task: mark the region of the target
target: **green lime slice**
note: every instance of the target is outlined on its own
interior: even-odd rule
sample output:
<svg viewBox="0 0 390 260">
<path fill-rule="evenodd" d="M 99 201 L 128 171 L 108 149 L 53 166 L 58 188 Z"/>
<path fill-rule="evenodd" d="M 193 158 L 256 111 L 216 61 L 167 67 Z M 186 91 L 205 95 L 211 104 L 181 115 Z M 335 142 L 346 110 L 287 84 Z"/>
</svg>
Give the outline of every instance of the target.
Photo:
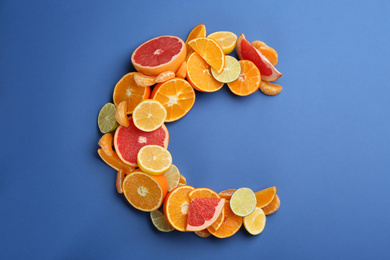
<svg viewBox="0 0 390 260">
<path fill-rule="evenodd" d="M 158 210 L 150 212 L 150 216 L 153 224 L 159 231 L 164 232 L 169 232 L 174 230 L 174 229 L 169 223 L 163 213 Z"/>
<path fill-rule="evenodd" d="M 230 206 L 233 213 L 239 216 L 244 217 L 250 214 L 254 211 L 256 207 L 257 201 L 255 194 L 251 189 L 247 188 L 243 188 L 237 189 L 233 194 L 230 200 Z"/>
<path fill-rule="evenodd" d="M 98 124 L 99 128 L 102 133 L 106 133 L 114 131 L 117 128 L 118 124 L 115 118 L 115 114 L 116 108 L 114 104 L 112 103 L 106 103 L 102 108 L 99 113 L 98 118 Z"/>
<path fill-rule="evenodd" d="M 241 71 L 241 67 L 239 62 L 234 57 L 227 55 L 225 57 L 225 65 L 224 69 L 221 74 L 217 72 L 217 71 L 212 68 L 211 69 L 212 74 L 215 79 L 220 82 L 225 83 L 229 83 L 235 81 L 240 75 Z"/>
</svg>

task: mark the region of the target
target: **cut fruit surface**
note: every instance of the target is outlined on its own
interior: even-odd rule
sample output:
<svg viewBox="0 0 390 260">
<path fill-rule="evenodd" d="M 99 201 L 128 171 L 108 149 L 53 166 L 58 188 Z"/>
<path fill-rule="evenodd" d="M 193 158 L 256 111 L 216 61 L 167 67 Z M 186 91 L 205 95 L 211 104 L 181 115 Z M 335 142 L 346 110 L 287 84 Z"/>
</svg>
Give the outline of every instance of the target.
<svg viewBox="0 0 390 260">
<path fill-rule="evenodd" d="M 215 79 L 220 82 L 225 83 L 229 83 L 235 81 L 240 76 L 241 70 L 241 65 L 234 57 L 227 55 L 225 57 L 226 61 L 225 62 L 225 67 L 221 74 L 219 73 L 212 68 L 211 69 L 212 74 Z"/>
<path fill-rule="evenodd" d="M 247 188 L 243 187 L 245 188 L 240 188 L 235 191 L 232 196 L 230 200 L 230 206 L 233 212 L 237 215 L 243 217 L 248 215 L 254 211 L 256 207 L 256 203 L 257 203 L 255 194 L 251 189 Z"/>
<path fill-rule="evenodd" d="M 261 233 L 264 229 L 266 222 L 266 216 L 262 209 L 258 207 L 256 207 L 256 208 L 252 213 L 247 216 L 244 217 L 243 222 L 245 229 L 252 235 L 257 235 Z"/>
<path fill-rule="evenodd" d="M 181 176 L 179 169 L 174 165 L 172 164 L 168 171 L 163 174 L 166 176 L 168 183 L 168 191 L 170 191 L 178 186 L 180 182 Z"/>
<path fill-rule="evenodd" d="M 171 226 L 162 212 L 158 210 L 156 210 L 149 213 L 153 224 L 159 231 L 164 232 L 170 232 L 174 230 L 175 229 Z"/>
<path fill-rule="evenodd" d="M 254 40 L 256 41 L 252 41 L 251 44 L 265 56 L 271 63 L 274 67 L 278 62 L 278 55 L 275 49 L 274 49 L 263 42 L 258 40 Z"/>
<path fill-rule="evenodd" d="M 110 156 L 105 153 L 101 147 L 98 151 L 97 151 L 102 160 L 108 165 L 117 171 L 121 170 L 122 168 L 125 172 L 125 174 L 128 173 L 132 172 L 134 169 L 135 168 L 131 166 L 124 163 L 118 156 L 115 151 L 111 156 Z"/>
<path fill-rule="evenodd" d="M 235 94 L 241 96 L 247 96 L 252 94 L 256 92 L 259 88 L 262 81 L 261 79 L 261 75 L 259 70 L 254 64 L 254 63 L 248 60 L 240 60 L 239 62 L 241 69 L 240 75 L 239 75 L 238 79 L 234 81 L 227 84 L 230 90 Z"/>
<path fill-rule="evenodd" d="M 147 41 L 139 46 L 133 53 L 131 59 L 133 65 L 136 70 L 146 75 L 156 76 L 165 71 L 171 71 L 176 72 L 186 57 L 186 46 L 182 39 L 178 37 L 174 36 L 160 36 Z"/>
<path fill-rule="evenodd" d="M 206 37 L 206 26 L 203 24 L 199 24 L 192 29 L 187 37 L 186 41 L 187 53 L 187 57 L 192 53 L 195 51 L 188 45 L 188 42 L 194 39 L 201 37 Z"/>
<path fill-rule="evenodd" d="M 255 194 L 257 202 L 256 207 L 262 208 L 270 204 L 276 195 L 277 191 L 276 185 L 272 187 L 268 188 L 255 192 Z"/>
<path fill-rule="evenodd" d="M 213 224 L 216 220 L 220 214 L 224 206 L 225 199 L 217 198 L 193 198 L 190 202 L 188 214 L 187 219 L 187 224 L 186 231 L 199 231 L 207 228 Z"/>
<path fill-rule="evenodd" d="M 135 126 L 139 129 L 145 132 L 149 132 L 154 131 L 163 125 L 165 121 L 167 114 L 165 107 L 161 103 L 157 101 L 152 99 L 147 99 L 149 100 L 144 100 L 137 105 L 133 112 L 132 118 Z"/>
<path fill-rule="evenodd" d="M 274 213 L 279 210 L 280 204 L 280 200 L 277 194 L 276 194 L 274 198 L 268 205 L 261 209 L 264 211 L 265 215 L 269 215 Z"/>
<path fill-rule="evenodd" d="M 223 50 L 225 54 L 230 54 L 234 49 L 236 45 L 237 39 L 237 35 L 231 32 L 227 31 L 220 31 L 212 33 L 208 36 L 206 36 L 215 40 L 219 43 Z"/>
<path fill-rule="evenodd" d="M 262 81 L 260 88 L 261 92 L 267 95 L 269 95 L 271 96 L 279 94 L 282 90 L 282 86 L 278 84 L 271 83 L 266 81 Z"/>
<path fill-rule="evenodd" d="M 141 148 L 138 153 L 137 158 L 137 162 L 140 169 L 145 172 L 149 174 L 156 175 L 160 175 L 168 171 L 172 164 L 172 157 L 169 151 L 158 145 L 146 145 Z"/>
<path fill-rule="evenodd" d="M 234 214 L 230 207 L 230 203 L 227 199 L 224 206 L 225 212 L 225 217 L 223 222 L 221 226 L 218 230 L 216 230 L 211 227 L 208 228 L 208 231 L 214 236 L 220 238 L 225 238 L 233 236 L 241 227 L 243 222 L 243 218 Z"/>
<path fill-rule="evenodd" d="M 187 63 L 188 62 L 184 61 L 176 73 L 175 77 L 176 76 L 180 78 L 184 78 L 183 79 L 186 77 Z"/>
<path fill-rule="evenodd" d="M 207 63 L 219 73 L 223 73 L 222 72 L 225 66 L 225 54 L 223 51 L 222 47 L 213 39 L 205 37 L 200 37 L 190 41 L 188 44 L 193 48 L 195 52 L 199 54 Z"/>
<path fill-rule="evenodd" d="M 117 128 L 118 124 L 116 121 L 115 116 L 116 107 L 115 105 L 111 103 L 106 103 L 101 109 L 98 116 L 98 125 L 99 129 L 102 133 L 106 133 L 114 131 Z"/>
</svg>

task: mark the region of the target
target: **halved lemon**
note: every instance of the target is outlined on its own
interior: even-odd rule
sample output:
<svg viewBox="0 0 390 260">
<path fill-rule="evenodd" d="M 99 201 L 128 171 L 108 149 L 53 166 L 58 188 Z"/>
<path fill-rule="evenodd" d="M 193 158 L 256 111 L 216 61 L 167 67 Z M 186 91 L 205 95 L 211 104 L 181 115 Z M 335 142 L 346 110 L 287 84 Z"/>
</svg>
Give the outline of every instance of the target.
<svg viewBox="0 0 390 260">
<path fill-rule="evenodd" d="M 172 164 L 172 157 L 169 151 L 160 146 L 156 145 L 146 145 L 140 149 L 137 155 L 137 162 L 140 169 L 146 173 L 153 175 L 160 175 L 168 171 Z"/>
</svg>

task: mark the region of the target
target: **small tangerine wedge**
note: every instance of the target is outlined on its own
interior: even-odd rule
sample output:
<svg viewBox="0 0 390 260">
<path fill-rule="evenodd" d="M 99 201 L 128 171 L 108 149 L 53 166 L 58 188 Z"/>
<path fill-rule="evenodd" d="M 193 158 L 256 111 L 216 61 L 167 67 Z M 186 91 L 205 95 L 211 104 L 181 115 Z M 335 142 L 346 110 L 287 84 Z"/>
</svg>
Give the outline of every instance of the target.
<svg viewBox="0 0 390 260">
<path fill-rule="evenodd" d="M 183 80 L 186 76 L 187 67 L 187 63 L 185 60 L 179 68 L 177 72 L 176 71 L 176 76 L 180 78 L 183 78 Z"/>
<path fill-rule="evenodd" d="M 255 192 L 255 194 L 257 201 L 256 207 L 262 208 L 270 204 L 271 202 L 274 198 L 277 192 L 277 190 L 276 186 L 274 186 L 269 188 L 268 188 Z"/>
<path fill-rule="evenodd" d="M 116 181 L 116 186 L 117 192 L 121 194 L 122 192 L 123 194 L 123 190 L 122 186 L 125 175 L 124 170 L 122 169 L 120 169 L 117 174 Z"/>
<path fill-rule="evenodd" d="M 175 76 L 175 72 L 171 71 L 167 71 L 160 73 L 156 78 L 156 83 L 161 83 L 174 78 Z"/>
<path fill-rule="evenodd" d="M 210 236 L 211 235 L 209 231 L 206 229 L 205 229 L 198 231 L 194 231 L 194 233 L 198 236 L 202 238 L 206 238 Z"/>
<path fill-rule="evenodd" d="M 141 148 L 138 153 L 137 158 L 137 162 L 140 169 L 145 172 L 152 175 L 160 175 L 168 171 L 172 164 L 172 157 L 169 151 L 162 147 L 158 145 L 146 145 Z"/>
<path fill-rule="evenodd" d="M 271 63 L 274 67 L 278 62 L 278 55 L 275 49 L 274 49 L 263 42 L 258 40 L 254 40 L 256 41 L 252 41 L 251 44 L 265 56 Z"/>
<path fill-rule="evenodd" d="M 223 73 L 222 72 L 225 66 L 225 54 L 221 46 L 213 39 L 205 37 L 201 37 L 194 39 L 189 42 L 189 46 L 193 48 L 207 63 L 219 73 Z"/>
<path fill-rule="evenodd" d="M 115 152 L 114 152 L 112 148 L 113 146 L 113 135 L 110 133 L 105 133 L 100 139 L 98 143 L 99 146 L 103 149 L 104 153 L 108 156 L 113 156 Z"/>
<path fill-rule="evenodd" d="M 123 182 L 123 192 L 126 198 L 131 205 L 137 209 L 143 211 L 147 212 L 151 212 L 157 210 L 162 204 L 167 193 L 168 189 L 168 185 L 165 175 L 160 175 L 156 176 L 147 174 L 138 169 L 132 172 L 126 176 Z"/>
<path fill-rule="evenodd" d="M 186 77 L 194 89 L 203 92 L 213 92 L 217 91 L 223 87 L 224 83 L 216 80 L 212 74 L 211 67 L 198 53 L 194 52 L 188 57 L 187 62 L 187 75 Z"/>
<path fill-rule="evenodd" d="M 244 216 L 243 222 L 245 229 L 252 235 L 257 235 L 261 233 L 264 229 L 266 222 L 266 216 L 264 212 L 261 208 L 257 207 L 256 208 L 252 213 L 245 217 Z"/>
<path fill-rule="evenodd" d="M 217 41 L 221 46 L 225 54 L 230 54 L 234 49 L 236 45 L 237 39 L 237 35 L 231 32 L 227 31 L 220 31 L 212 33 L 211 34 L 206 37 L 208 37 L 213 39 Z"/>
<path fill-rule="evenodd" d="M 184 177 L 181 173 L 180 176 L 179 185 L 186 185 L 187 183 L 185 176 Z"/>
<path fill-rule="evenodd" d="M 125 127 L 128 127 L 129 125 L 129 121 L 127 117 L 127 110 L 128 102 L 126 101 L 121 101 L 116 108 L 115 117 L 116 121 L 121 125 Z"/>
<path fill-rule="evenodd" d="M 125 172 L 125 174 L 133 171 L 135 168 L 124 163 L 115 152 L 114 152 L 112 156 L 107 155 L 103 150 L 102 148 L 101 148 L 97 150 L 97 151 L 102 160 L 108 165 L 114 169 L 118 171 L 122 168 Z"/>
<path fill-rule="evenodd" d="M 163 125 L 167 116 L 167 112 L 164 106 L 159 102 L 155 100 L 151 99 L 147 99 L 140 102 L 135 108 L 132 116 L 134 124 L 139 130 L 146 132 L 150 132 L 154 131 Z"/>
<path fill-rule="evenodd" d="M 177 120 L 181 118 L 187 114 L 193 106 L 195 102 L 195 92 L 192 86 L 185 79 L 179 78 L 175 78 L 162 83 L 160 83 L 155 86 L 152 93 L 151 98 L 158 101 L 166 108 L 167 114 L 165 122 L 172 122 Z"/>
<path fill-rule="evenodd" d="M 214 236 L 218 238 L 225 238 L 233 236 L 241 227 L 243 223 L 243 218 L 234 214 L 230 207 L 230 203 L 228 199 L 227 201 L 226 199 L 224 207 L 225 211 L 225 217 L 223 222 L 219 229 L 216 230 L 211 227 L 208 228 L 208 231 Z"/>
<path fill-rule="evenodd" d="M 262 208 L 263 212 L 264 210 L 265 215 L 269 215 L 274 213 L 279 210 L 280 204 L 280 200 L 277 194 L 276 194 L 274 198 L 266 207 Z"/>
<path fill-rule="evenodd" d="M 187 51 L 187 57 L 192 53 L 195 51 L 187 44 L 192 40 L 201 37 L 206 37 L 206 26 L 203 24 L 199 24 L 192 29 L 187 37 L 186 41 Z"/>
<path fill-rule="evenodd" d="M 179 186 L 171 191 L 167 194 L 164 203 L 164 214 L 172 227 L 179 231 L 185 232 L 187 224 L 187 216 L 189 207 L 190 199 L 188 195 L 194 189 L 192 186 L 185 185 Z"/>
<path fill-rule="evenodd" d="M 222 198 L 226 198 L 224 199 L 230 200 L 231 198 L 231 197 L 236 190 L 237 189 L 229 189 L 222 191 L 217 194 Z"/>
<path fill-rule="evenodd" d="M 261 82 L 261 75 L 259 70 L 255 65 L 254 63 L 248 60 L 241 60 L 239 61 L 241 68 L 241 72 L 237 80 L 227 84 L 230 90 L 235 94 L 241 96 L 247 96 L 254 93 L 255 92 L 259 89 Z"/>
<path fill-rule="evenodd" d="M 151 90 L 150 87 L 142 87 L 136 84 L 135 79 L 134 81 L 134 76 L 137 72 L 130 72 L 122 77 L 118 82 L 115 87 L 113 93 L 113 100 L 115 105 L 119 105 L 119 103 L 126 100 L 128 104 L 127 109 L 127 113 L 128 115 L 132 113 L 134 109 L 141 101 L 150 97 Z"/>
<path fill-rule="evenodd" d="M 261 92 L 267 95 L 269 95 L 271 96 L 279 94 L 282 90 L 282 86 L 278 84 L 271 83 L 266 81 L 262 81 L 260 87 Z"/>
<path fill-rule="evenodd" d="M 134 76 L 134 79 L 137 85 L 143 87 L 149 87 L 155 84 L 156 84 L 156 77 L 154 76 L 145 75 L 145 74 L 138 72 L 136 72 Z"/>
</svg>

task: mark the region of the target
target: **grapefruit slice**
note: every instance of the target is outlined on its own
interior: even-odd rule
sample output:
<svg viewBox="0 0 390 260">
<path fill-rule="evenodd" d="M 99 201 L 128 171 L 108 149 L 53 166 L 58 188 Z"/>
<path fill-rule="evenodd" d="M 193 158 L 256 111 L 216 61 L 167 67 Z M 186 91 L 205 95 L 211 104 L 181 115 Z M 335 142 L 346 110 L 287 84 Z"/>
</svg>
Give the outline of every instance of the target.
<svg viewBox="0 0 390 260">
<path fill-rule="evenodd" d="M 166 149 L 168 148 L 169 138 L 169 134 L 167 129 L 164 124 L 157 129 L 151 132 L 145 132 L 137 128 L 134 124 L 131 116 L 129 119 L 129 127 L 119 126 L 117 129 L 114 136 L 114 146 L 118 156 L 123 162 L 131 166 L 136 167 L 138 166 L 137 161 L 137 155 L 139 151 L 143 146 L 148 145 L 158 145 Z"/>
<path fill-rule="evenodd" d="M 174 36 L 160 36 L 147 41 L 139 46 L 133 53 L 131 59 L 133 65 L 136 70 L 146 75 L 157 76 L 161 73 L 165 71 L 171 71 L 176 72 L 179 68 L 186 58 L 186 46 L 183 40 L 178 37 Z"/>
<path fill-rule="evenodd" d="M 237 44 L 236 48 L 239 59 L 244 60 L 249 60 L 253 62 L 257 66 L 260 71 L 262 79 L 266 81 L 274 81 L 281 77 L 282 75 L 262 53 L 258 50 L 245 38 L 244 34 L 241 34 L 237 40 Z"/>
<path fill-rule="evenodd" d="M 225 199 L 217 198 L 193 198 L 190 202 L 187 219 L 187 224 L 186 231 L 199 231 L 207 228 L 213 224 L 220 214 L 223 208 L 225 203 Z"/>
</svg>

